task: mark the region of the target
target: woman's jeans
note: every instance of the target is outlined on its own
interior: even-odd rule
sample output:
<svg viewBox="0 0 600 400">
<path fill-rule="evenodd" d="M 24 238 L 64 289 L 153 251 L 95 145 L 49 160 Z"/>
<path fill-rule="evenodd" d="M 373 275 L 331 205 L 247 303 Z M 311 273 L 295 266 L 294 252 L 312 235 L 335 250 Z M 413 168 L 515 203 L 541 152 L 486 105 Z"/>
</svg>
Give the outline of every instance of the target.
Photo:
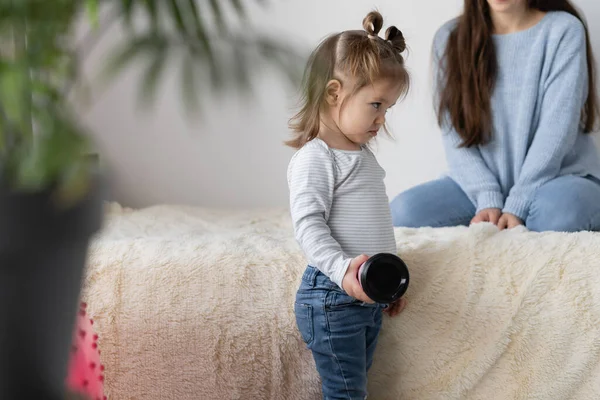
<svg viewBox="0 0 600 400">
<path fill-rule="evenodd" d="M 294 306 L 297 324 L 302 337 L 307 346 L 312 352 L 322 383 L 323 399 L 328 400 L 338 399 L 353 400 L 364 400 L 367 395 L 367 372 L 371 366 L 382 320 L 382 305 L 364 303 L 348 295 L 325 275 L 312 266 L 308 266 L 303 275 Z"/>
<path fill-rule="evenodd" d="M 600 231 L 600 181 L 593 177 L 582 177 L 569 175 L 556 178 L 541 186 L 535 194 L 525 224 L 530 231 L 558 231 L 565 232 L 588 231 Z M 459 186 L 450 178 L 442 178 L 412 188 L 398 195 L 391 203 L 391 207 L 394 226 L 403 227 L 445 227 L 461 225 L 468 225 L 475 214 L 476 208 Z"/>
</svg>

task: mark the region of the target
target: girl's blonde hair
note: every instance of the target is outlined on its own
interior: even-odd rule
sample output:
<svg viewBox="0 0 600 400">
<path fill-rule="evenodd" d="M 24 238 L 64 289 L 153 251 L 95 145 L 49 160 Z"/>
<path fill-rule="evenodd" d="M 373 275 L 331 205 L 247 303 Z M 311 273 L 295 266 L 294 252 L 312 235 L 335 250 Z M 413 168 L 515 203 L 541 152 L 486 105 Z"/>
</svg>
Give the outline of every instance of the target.
<svg viewBox="0 0 600 400">
<path fill-rule="evenodd" d="M 399 79 L 403 84 L 403 94 L 407 93 L 409 86 L 409 76 L 404 66 L 404 59 L 402 54 L 406 49 L 405 40 L 401 31 L 394 26 L 389 27 L 386 31 L 384 39 L 378 36 L 383 24 L 383 16 L 378 12 L 372 11 L 363 20 L 363 30 L 354 30 L 346 31 L 329 36 L 314 50 L 309 59 L 305 71 L 302 87 L 302 106 L 300 110 L 290 121 L 289 127 L 295 132 L 293 138 L 284 144 L 297 149 L 318 136 L 327 83 L 334 78 L 343 82 L 342 77 L 346 77 L 352 80 L 354 85 L 353 94 L 367 85 L 379 79 L 386 78 Z"/>
</svg>

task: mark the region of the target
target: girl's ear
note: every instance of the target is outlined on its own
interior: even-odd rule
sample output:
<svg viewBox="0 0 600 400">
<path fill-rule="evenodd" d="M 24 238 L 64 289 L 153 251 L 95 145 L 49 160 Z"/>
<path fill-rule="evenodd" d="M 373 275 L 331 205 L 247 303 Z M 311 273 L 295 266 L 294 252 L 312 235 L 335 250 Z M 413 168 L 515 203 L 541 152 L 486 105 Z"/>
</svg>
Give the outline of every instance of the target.
<svg viewBox="0 0 600 400">
<path fill-rule="evenodd" d="M 342 85 L 340 81 L 336 79 L 333 79 L 328 82 L 326 86 L 325 97 L 326 102 L 330 106 L 334 106 L 338 105 L 341 99 L 341 95 Z"/>
</svg>

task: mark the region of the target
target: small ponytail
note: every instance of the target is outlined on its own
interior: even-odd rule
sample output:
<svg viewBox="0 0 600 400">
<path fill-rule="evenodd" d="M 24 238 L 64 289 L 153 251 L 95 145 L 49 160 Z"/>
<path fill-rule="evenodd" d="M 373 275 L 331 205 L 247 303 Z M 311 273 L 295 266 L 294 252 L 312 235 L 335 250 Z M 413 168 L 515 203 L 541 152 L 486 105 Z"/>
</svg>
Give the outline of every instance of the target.
<svg viewBox="0 0 600 400">
<path fill-rule="evenodd" d="M 394 26 L 390 26 L 386 32 L 385 40 L 389 43 L 396 52 L 400 54 L 406 50 L 406 44 L 405 39 L 402 33 L 399 29 Z"/>
<path fill-rule="evenodd" d="M 383 19 L 382 15 L 378 12 L 372 10 L 363 20 L 363 28 L 367 33 L 369 38 L 372 39 L 378 38 L 379 33 L 383 26 Z"/>
</svg>

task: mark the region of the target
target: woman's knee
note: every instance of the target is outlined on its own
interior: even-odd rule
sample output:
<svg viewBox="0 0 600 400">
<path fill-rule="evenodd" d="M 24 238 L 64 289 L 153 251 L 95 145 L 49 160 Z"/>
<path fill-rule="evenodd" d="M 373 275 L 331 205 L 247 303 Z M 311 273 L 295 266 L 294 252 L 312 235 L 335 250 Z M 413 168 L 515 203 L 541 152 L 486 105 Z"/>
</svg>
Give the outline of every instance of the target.
<svg viewBox="0 0 600 400">
<path fill-rule="evenodd" d="M 539 189 L 531 206 L 530 213 L 526 221 L 526 225 L 529 230 L 539 232 L 547 231 L 566 232 L 574 232 L 600 229 L 600 204 L 597 200 L 600 194 L 600 186 L 595 182 L 579 177 L 570 176 L 558 178 Z"/>
<path fill-rule="evenodd" d="M 570 207 L 558 208 L 547 202 L 543 202 L 536 210 L 534 214 L 529 216 L 526 222 L 527 228 L 532 231 L 539 232 L 551 231 L 558 232 L 574 232 L 592 230 L 597 230 L 598 222 L 594 223 L 594 219 L 599 220 L 600 215 L 592 215 L 586 210 L 574 204 Z"/>
<path fill-rule="evenodd" d="M 590 221 L 588 221 L 582 213 L 577 213 L 575 209 L 570 211 L 558 213 L 557 212 L 547 213 L 528 218 L 526 225 L 529 230 L 537 232 L 544 232 L 548 231 L 561 232 L 576 232 L 590 229 Z"/>
</svg>

